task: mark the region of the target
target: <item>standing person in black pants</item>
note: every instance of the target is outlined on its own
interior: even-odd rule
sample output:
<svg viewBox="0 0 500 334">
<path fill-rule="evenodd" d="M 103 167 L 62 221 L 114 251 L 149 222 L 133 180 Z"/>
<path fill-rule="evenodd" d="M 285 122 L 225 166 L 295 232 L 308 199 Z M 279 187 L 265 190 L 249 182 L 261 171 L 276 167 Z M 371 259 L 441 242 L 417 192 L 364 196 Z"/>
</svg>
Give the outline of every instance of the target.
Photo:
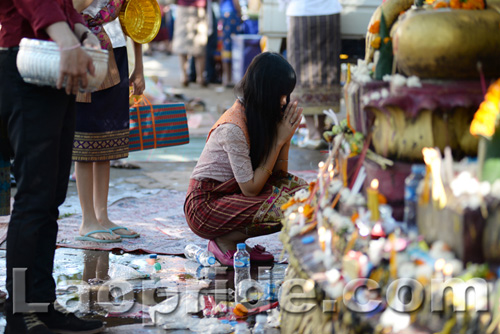
<svg viewBox="0 0 500 334">
<path fill-rule="evenodd" d="M 7 288 L 9 296 L 5 306 L 7 324 L 5 332 L 15 334 L 25 333 L 38 334 L 59 332 L 70 333 L 97 333 L 104 329 L 103 323 L 99 321 L 82 321 L 72 314 L 55 310 L 60 307 L 55 302 L 55 283 L 52 276 L 54 255 L 56 246 L 58 207 L 65 199 L 70 168 L 75 118 L 75 95 L 80 87 L 87 87 L 87 73 L 94 74 L 92 60 L 81 47 L 81 43 L 90 46 L 99 46 L 98 40 L 85 26 L 79 13 L 75 11 L 70 0 L 3 0 L 0 9 L 0 74 L 0 138 L 6 138 L 1 146 L 4 159 L 10 155 L 14 156 L 13 170 L 17 183 L 17 191 L 7 237 Z M 20 41 L 24 37 L 55 41 L 59 47 L 61 56 L 58 88 L 42 87 L 26 83 L 21 78 L 16 66 L 16 58 Z M 60 88 L 65 80 L 65 89 Z"/>
</svg>

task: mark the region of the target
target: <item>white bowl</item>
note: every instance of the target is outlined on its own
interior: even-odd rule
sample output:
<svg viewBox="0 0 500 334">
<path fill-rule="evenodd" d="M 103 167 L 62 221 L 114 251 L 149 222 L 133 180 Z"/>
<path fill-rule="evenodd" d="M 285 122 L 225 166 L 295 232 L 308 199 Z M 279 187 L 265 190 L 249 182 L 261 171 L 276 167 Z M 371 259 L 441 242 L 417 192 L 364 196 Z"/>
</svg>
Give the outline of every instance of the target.
<svg viewBox="0 0 500 334">
<path fill-rule="evenodd" d="M 24 81 L 35 85 L 56 87 L 57 80 L 59 76 L 60 52 L 58 45 L 55 42 L 24 38 L 21 41 L 17 58 L 17 68 Z M 104 80 L 106 76 L 108 68 L 108 51 L 82 47 L 92 58 L 95 69 L 95 76 L 87 75 L 88 85 L 85 89 L 79 88 L 83 92 L 91 92 L 97 90 Z"/>
</svg>

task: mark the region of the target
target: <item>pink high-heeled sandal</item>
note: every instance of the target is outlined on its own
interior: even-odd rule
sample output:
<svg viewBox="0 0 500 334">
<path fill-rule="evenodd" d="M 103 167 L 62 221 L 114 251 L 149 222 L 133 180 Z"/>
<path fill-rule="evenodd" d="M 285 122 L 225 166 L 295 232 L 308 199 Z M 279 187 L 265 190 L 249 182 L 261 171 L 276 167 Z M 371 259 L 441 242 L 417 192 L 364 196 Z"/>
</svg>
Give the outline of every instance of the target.
<svg viewBox="0 0 500 334">
<path fill-rule="evenodd" d="M 232 250 L 229 250 L 224 253 L 219 247 L 215 241 L 216 240 L 210 240 L 208 243 L 208 251 L 212 252 L 217 260 L 222 264 L 220 265 L 229 266 L 233 266 L 234 262 L 233 258 L 236 251 Z"/>
</svg>

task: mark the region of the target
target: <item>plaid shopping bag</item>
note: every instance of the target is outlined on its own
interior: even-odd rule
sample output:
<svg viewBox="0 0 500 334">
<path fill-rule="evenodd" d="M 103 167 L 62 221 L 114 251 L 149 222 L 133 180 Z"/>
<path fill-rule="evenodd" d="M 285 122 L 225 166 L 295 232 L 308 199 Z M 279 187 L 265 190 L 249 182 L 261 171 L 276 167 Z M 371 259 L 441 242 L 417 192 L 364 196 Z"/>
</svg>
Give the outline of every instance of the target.
<svg viewBox="0 0 500 334">
<path fill-rule="evenodd" d="M 176 103 L 152 105 L 144 96 L 141 100 L 137 101 L 130 108 L 130 125 L 129 152 L 163 147 L 180 145 L 189 143 L 189 134 L 187 122 L 186 111 L 184 103 Z"/>
</svg>

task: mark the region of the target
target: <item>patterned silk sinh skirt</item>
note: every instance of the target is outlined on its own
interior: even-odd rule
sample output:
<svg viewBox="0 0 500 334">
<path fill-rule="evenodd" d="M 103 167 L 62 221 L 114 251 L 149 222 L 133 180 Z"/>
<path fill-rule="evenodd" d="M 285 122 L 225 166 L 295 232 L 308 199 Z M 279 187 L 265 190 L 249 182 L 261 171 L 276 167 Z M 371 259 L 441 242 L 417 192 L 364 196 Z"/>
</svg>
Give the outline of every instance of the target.
<svg viewBox="0 0 500 334">
<path fill-rule="evenodd" d="M 291 98 L 296 99 L 303 108 L 303 115 L 322 114 L 323 110 L 332 108 L 338 112 L 340 97 L 340 52 L 341 48 L 340 25 L 340 13 L 331 15 L 313 16 L 290 17 L 290 24 L 287 39 L 287 59 L 296 71 L 297 77 L 297 84 Z"/>
<path fill-rule="evenodd" d="M 281 221 L 284 216 L 281 207 L 298 191 L 308 187 L 308 182 L 298 177 L 287 173 L 281 176 L 272 176 L 268 181 L 259 196 L 249 197 L 243 195 L 238 184 L 234 178 L 224 182 L 207 179 L 199 181 L 191 178 L 184 207 L 186 219 L 191 230 L 197 235 L 206 239 L 214 239 L 234 231 L 239 231 L 251 237 L 270 234 L 281 230 L 282 226 Z"/>
<path fill-rule="evenodd" d="M 76 103 L 76 127 L 72 160 L 80 162 L 92 162 L 113 160 L 127 157 L 129 150 L 129 91 L 128 64 L 126 47 L 112 49 L 120 75 L 120 83 L 112 87 L 92 93 L 91 96 L 91 103 Z"/>
</svg>

